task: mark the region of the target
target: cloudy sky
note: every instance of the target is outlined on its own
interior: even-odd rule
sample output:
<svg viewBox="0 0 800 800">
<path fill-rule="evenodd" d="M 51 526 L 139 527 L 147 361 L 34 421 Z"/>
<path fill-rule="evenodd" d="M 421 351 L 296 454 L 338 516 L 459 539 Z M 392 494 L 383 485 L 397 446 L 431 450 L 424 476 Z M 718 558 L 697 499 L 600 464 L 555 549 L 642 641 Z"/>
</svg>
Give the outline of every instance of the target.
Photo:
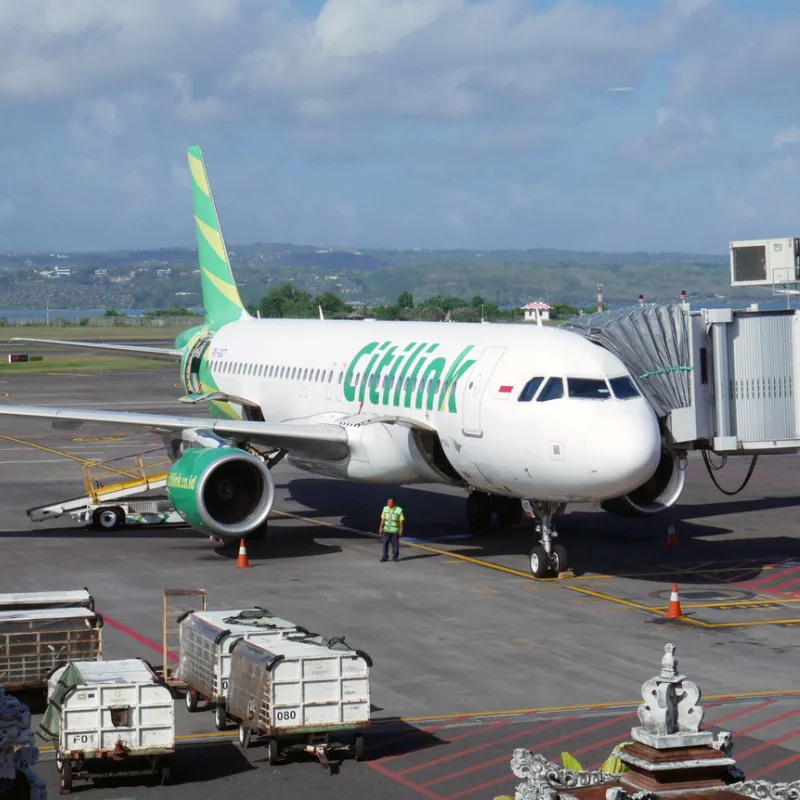
<svg viewBox="0 0 800 800">
<path fill-rule="evenodd" d="M 195 143 L 203 150 L 229 246 L 254 241 L 397 247 L 547 247 L 614 250 L 674 250 L 725 253 L 729 239 L 800 235 L 800 4 L 793 0 L 185 0 L 0 0 L 0 251 L 138 248 L 194 243 L 185 150 Z"/>
</svg>

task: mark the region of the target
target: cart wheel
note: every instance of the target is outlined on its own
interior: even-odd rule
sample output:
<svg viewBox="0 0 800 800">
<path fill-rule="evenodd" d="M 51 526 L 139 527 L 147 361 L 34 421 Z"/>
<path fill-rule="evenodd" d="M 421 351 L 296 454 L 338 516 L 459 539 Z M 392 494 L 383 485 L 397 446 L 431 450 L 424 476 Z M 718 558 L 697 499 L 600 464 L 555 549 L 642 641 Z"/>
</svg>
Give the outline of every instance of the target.
<svg viewBox="0 0 800 800">
<path fill-rule="evenodd" d="M 239 745 L 243 750 L 248 748 L 250 743 L 251 734 L 251 730 L 243 725 L 240 725 L 238 731 L 238 741 Z"/>
<path fill-rule="evenodd" d="M 197 710 L 198 702 L 198 696 L 196 692 L 192 690 L 187 690 L 185 696 L 185 701 L 188 712 L 194 712 Z"/>
<path fill-rule="evenodd" d="M 357 762 L 363 761 L 364 757 L 365 746 L 364 739 L 363 735 L 357 734 L 355 737 L 354 747 L 355 759 Z"/>
<path fill-rule="evenodd" d="M 218 731 L 225 731 L 227 728 L 227 723 L 228 717 L 224 706 L 220 704 L 217 704 L 215 710 L 215 726 Z"/>
<path fill-rule="evenodd" d="M 168 784 L 171 778 L 171 767 L 168 761 L 165 760 L 161 767 L 160 774 L 160 782 L 163 787 Z"/>
<path fill-rule="evenodd" d="M 61 786 L 61 794 L 69 794 L 72 788 L 73 782 L 73 775 L 72 762 L 68 760 L 62 762 L 61 771 L 61 778 L 60 782 Z"/>
<path fill-rule="evenodd" d="M 278 740 L 275 738 L 270 738 L 268 744 L 268 760 L 270 765 L 274 765 L 278 763 L 280 754 Z"/>
<path fill-rule="evenodd" d="M 93 515 L 93 523 L 98 528 L 108 530 L 119 528 L 122 524 L 124 520 L 124 512 L 118 507 L 105 507 L 96 510 Z"/>
</svg>

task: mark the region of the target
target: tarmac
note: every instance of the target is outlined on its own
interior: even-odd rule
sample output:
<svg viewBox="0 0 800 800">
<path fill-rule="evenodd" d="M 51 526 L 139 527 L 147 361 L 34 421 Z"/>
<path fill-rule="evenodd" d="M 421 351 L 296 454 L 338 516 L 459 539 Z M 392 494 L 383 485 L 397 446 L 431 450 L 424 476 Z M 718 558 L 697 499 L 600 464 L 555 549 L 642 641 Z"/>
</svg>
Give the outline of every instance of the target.
<svg viewBox="0 0 800 800">
<path fill-rule="evenodd" d="M 2 592 L 89 588 L 105 621 L 103 635 L 105 659 L 143 657 L 156 667 L 163 662 L 163 590 L 174 588 L 204 589 L 211 609 L 260 606 L 324 635 L 340 635 L 372 656 L 373 725 L 367 732 L 367 759 L 360 764 L 346 757 L 331 774 L 308 756 L 270 767 L 265 748 L 254 744 L 244 753 L 233 743 L 235 731 L 216 733 L 211 712 L 188 713 L 182 702 L 176 704 L 178 744 L 171 786 L 154 786 L 137 779 L 80 788 L 86 798 L 205 798 L 258 792 L 265 797 L 309 796 L 452 799 L 513 794 L 517 783 L 508 766 L 514 749 L 523 746 L 557 761 L 565 750 L 587 767 L 596 768 L 618 742 L 629 740 L 643 682 L 658 673 L 665 643 L 676 644 L 680 670 L 704 690 L 707 727 L 732 731 L 739 765 L 748 778 L 791 781 L 800 774 L 800 691 L 797 687 L 800 615 L 800 538 L 797 533 L 800 462 L 792 456 L 761 457 L 745 490 L 729 498 L 714 487 L 700 459 L 689 459 L 686 490 L 678 506 L 655 518 L 630 520 L 609 515 L 594 507 L 576 506 L 557 521 L 561 543 L 568 547 L 574 578 L 535 580 L 526 565 L 534 530 L 526 518 L 517 528 L 472 537 L 466 528 L 463 492 L 435 487 L 358 486 L 303 473 L 281 464 L 274 469 L 278 497 L 266 540 L 248 544 L 250 570 L 235 569 L 237 548 L 224 548 L 185 528 L 149 527 L 102 533 L 85 530 L 68 518 L 32 524 L 25 509 L 83 494 L 85 465 L 160 446 L 156 436 L 90 425 L 74 430 L 54 430 L 46 422 L 6 419 L 0 428 L 0 538 L 7 544 L 0 570 Z M 0 402 L 192 414 L 202 415 L 202 409 L 179 406 L 176 368 L 147 371 L 13 376 L 0 383 Z M 399 564 L 379 564 L 378 516 L 388 492 L 405 508 L 406 530 Z M 726 491 L 738 489 L 749 467 L 749 458 L 734 458 L 714 476 Z M 57 794 L 57 775 L 49 743 L 43 743 L 38 771 Z M 672 583 L 678 584 L 684 618 L 673 621 L 665 617 Z M 677 547 L 666 547 L 668 524 L 675 524 Z M 25 697 L 40 712 L 41 696 Z"/>
</svg>

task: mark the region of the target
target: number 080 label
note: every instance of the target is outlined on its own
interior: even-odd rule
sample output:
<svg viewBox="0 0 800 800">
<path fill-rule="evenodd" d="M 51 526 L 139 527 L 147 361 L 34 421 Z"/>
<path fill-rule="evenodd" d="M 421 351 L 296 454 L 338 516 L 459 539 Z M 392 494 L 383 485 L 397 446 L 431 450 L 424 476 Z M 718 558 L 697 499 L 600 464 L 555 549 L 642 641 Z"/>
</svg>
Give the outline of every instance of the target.
<svg viewBox="0 0 800 800">
<path fill-rule="evenodd" d="M 287 723 L 296 722 L 298 719 L 298 713 L 296 709 L 276 709 L 274 712 L 274 717 L 275 723 Z"/>
</svg>

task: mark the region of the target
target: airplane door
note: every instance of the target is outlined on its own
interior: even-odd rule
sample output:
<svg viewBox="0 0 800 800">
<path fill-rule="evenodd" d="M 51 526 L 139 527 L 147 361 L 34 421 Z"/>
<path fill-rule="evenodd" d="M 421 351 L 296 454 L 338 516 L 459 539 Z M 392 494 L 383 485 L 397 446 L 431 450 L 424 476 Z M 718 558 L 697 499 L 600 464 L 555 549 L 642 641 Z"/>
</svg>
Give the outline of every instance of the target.
<svg viewBox="0 0 800 800">
<path fill-rule="evenodd" d="M 462 428 L 463 435 L 478 437 L 483 435 L 481 416 L 481 403 L 490 378 L 499 361 L 506 351 L 506 347 L 488 347 L 483 352 L 471 371 L 464 393 Z"/>
</svg>

